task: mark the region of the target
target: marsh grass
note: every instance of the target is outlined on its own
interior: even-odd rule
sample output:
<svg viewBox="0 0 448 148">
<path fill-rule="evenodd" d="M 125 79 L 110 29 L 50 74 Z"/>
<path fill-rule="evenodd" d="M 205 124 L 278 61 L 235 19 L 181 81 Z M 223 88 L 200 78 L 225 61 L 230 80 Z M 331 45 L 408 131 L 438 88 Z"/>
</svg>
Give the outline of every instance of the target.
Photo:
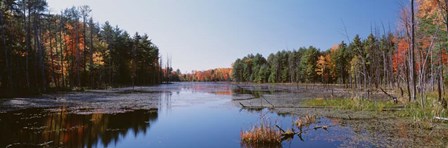
<svg viewBox="0 0 448 148">
<path fill-rule="evenodd" d="M 240 133 L 241 139 L 242 144 L 246 147 L 253 147 L 264 146 L 268 145 L 271 147 L 276 147 L 281 145 L 282 140 L 282 135 L 280 131 L 274 127 L 274 125 L 268 122 L 264 121 L 263 121 L 258 125 L 254 125 L 251 129 L 247 131 L 243 131 Z"/>
<path fill-rule="evenodd" d="M 297 119 L 296 120 L 294 123 L 295 126 L 301 131 L 303 130 L 301 129 L 305 126 L 309 126 L 308 127 L 312 124 L 316 122 L 316 116 L 314 115 L 310 115 L 308 114 L 303 117 L 301 119 L 300 117 Z"/>
<path fill-rule="evenodd" d="M 416 121 L 433 121 L 435 116 L 436 117 L 448 117 L 448 110 L 441 105 L 437 100 L 436 98 L 429 96 L 427 97 L 423 106 L 416 102 L 411 102 L 406 104 L 404 108 L 404 109 L 399 112 L 397 112 L 399 116 L 404 117 L 409 117 Z"/>
<path fill-rule="evenodd" d="M 304 101 L 304 104 L 308 106 L 317 107 L 330 107 L 338 109 L 342 109 L 358 111 L 382 111 L 386 108 L 390 108 L 394 106 L 393 102 L 391 101 L 375 101 L 364 99 L 359 98 L 343 99 L 345 98 L 329 99 L 318 98 L 314 99 L 311 99 Z"/>
<path fill-rule="evenodd" d="M 434 91 L 425 95 L 423 106 L 420 101 L 412 102 L 407 102 L 398 104 L 395 104 L 391 101 L 377 101 L 365 99 L 355 98 L 346 99 L 348 98 L 329 99 L 325 99 L 321 98 L 311 99 L 304 101 L 304 105 L 314 107 L 329 107 L 337 109 L 349 110 L 358 111 L 375 111 L 377 112 L 388 111 L 393 108 L 399 108 L 392 113 L 396 114 L 399 117 L 406 117 L 411 118 L 415 121 L 424 122 L 430 122 L 434 121 L 434 117 L 448 117 L 448 110 L 442 106 L 442 105 L 437 99 L 437 95 Z M 424 127 L 429 127 L 427 126 L 421 126 Z"/>
</svg>

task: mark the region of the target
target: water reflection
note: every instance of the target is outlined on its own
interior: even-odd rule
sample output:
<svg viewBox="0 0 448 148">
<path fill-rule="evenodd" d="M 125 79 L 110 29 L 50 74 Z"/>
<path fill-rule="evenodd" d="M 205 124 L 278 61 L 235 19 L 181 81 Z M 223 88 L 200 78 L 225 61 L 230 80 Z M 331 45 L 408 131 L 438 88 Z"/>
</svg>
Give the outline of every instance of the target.
<svg viewBox="0 0 448 148">
<path fill-rule="evenodd" d="M 228 96 L 233 94 L 233 87 L 230 83 L 226 82 L 221 82 L 223 83 L 218 82 L 212 83 L 191 82 L 190 83 L 186 83 L 178 84 L 176 85 L 182 85 L 182 91 L 190 91 L 193 93 L 209 93 L 217 95 L 228 95 Z"/>
<path fill-rule="evenodd" d="M 0 147 L 13 146 L 19 147 L 42 146 L 57 147 L 61 146 L 68 147 L 106 147 L 117 143 L 128 136 L 135 136 L 138 134 L 142 134 L 146 135 L 152 123 L 156 121 L 158 116 L 157 110 L 137 110 L 123 113 L 111 114 L 95 113 L 82 115 L 69 113 L 66 108 L 59 108 L 57 112 L 46 109 L 30 109 L 8 113 L 4 113 L 0 114 Z M 128 135 L 132 133 L 134 135 Z"/>
<path fill-rule="evenodd" d="M 171 98 L 173 94 L 171 93 L 165 93 L 163 94 L 162 94 L 158 102 L 158 107 L 159 111 L 170 111 L 172 108 L 172 100 Z"/>
</svg>

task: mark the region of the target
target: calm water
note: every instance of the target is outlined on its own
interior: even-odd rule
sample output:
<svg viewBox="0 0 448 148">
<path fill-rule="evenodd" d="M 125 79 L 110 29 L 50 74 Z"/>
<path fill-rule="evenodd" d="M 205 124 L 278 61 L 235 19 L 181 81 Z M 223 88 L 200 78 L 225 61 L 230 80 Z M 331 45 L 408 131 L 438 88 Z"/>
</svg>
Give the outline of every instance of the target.
<svg viewBox="0 0 448 148">
<path fill-rule="evenodd" d="M 157 96 L 158 102 L 158 110 L 138 110 L 122 113 L 104 113 L 82 114 L 71 113 L 64 107 L 46 109 L 38 108 L 17 111 L 0 114 L 0 147 L 10 146 L 17 147 L 42 146 L 54 147 L 58 146 L 71 147 L 241 147 L 240 136 L 240 131 L 250 129 L 253 125 L 259 123 L 261 116 L 270 121 L 275 122 L 284 128 L 292 127 L 292 122 L 298 118 L 288 115 L 278 115 L 266 109 L 259 111 L 251 111 L 242 109 L 231 101 L 233 94 L 238 92 L 233 85 L 225 83 L 179 83 L 175 84 L 155 86 L 151 89 L 161 90 Z M 334 125 L 328 131 L 322 130 L 310 130 L 303 135 L 303 141 L 298 137 L 282 143 L 282 147 L 333 147 L 340 146 L 353 132 L 350 128 L 337 125 L 338 122 L 322 117 L 316 125 Z"/>
</svg>

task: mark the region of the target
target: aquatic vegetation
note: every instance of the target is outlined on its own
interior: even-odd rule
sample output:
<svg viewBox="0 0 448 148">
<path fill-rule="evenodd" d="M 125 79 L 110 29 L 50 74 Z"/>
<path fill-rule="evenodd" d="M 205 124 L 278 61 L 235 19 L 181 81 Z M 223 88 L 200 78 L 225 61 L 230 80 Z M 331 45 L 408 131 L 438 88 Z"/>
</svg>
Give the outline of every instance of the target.
<svg viewBox="0 0 448 148">
<path fill-rule="evenodd" d="M 315 115 L 307 114 L 304 116 L 299 118 L 293 123 L 293 127 L 284 129 L 277 125 L 272 124 L 265 119 L 262 118 L 262 122 L 258 125 L 254 126 L 248 131 L 243 131 L 240 133 L 241 139 L 241 143 L 246 147 L 257 147 L 261 146 L 266 147 L 267 144 L 270 147 L 276 147 L 276 145 L 280 145 L 284 141 L 290 141 L 297 135 L 303 142 L 302 134 L 319 129 L 327 130 L 330 125 L 317 125 L 317 119 Z"/>
<path fill-rule="evenodd" d="M 242 131 L 240 134 L 241 138 L 241 142 L 245 145 L 257 146 L 258 145 L 280 145 L 282 141 L 282 135 L 280 131 L 270 124 L 266 124 L 264 123 L 262 124 L 257 126 L 253 126 L 250 130 L 246 131 Z"/>
<path fill-rule="evenodd" d="M 294 122 L 294 124 L 295 126 L 301 130 L 303 126 L 309 126 L 314 123 L 316 122 L 316 116 L 314 115 L 310 115 L 308 114 L 304 116 L 305 117 L 299 118 Z"/>
</svg>

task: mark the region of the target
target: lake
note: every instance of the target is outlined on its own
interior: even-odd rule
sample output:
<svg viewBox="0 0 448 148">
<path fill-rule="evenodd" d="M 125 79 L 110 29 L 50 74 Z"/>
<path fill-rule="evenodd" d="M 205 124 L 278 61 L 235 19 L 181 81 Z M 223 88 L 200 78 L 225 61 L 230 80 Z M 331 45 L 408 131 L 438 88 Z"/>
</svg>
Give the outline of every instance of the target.
<svg viewBox="0 0 448 148">
<path fill-rule="evenodd" d="M 141 101 L 137 104 L 145 106 L 145 102 L 154 104 L 155 108 L 144 108 L 128 106 L 122 111 L 106 111 L 95 107 L 81 108 L 77 106 L 67 106 L 59 104 L 50 106 L 42 105 L 38 107 L 30 107 L 8 111 L 0 113 L 0 147 L 28 147 L 32 146 L 49 147 L 172 147 L 252 147 L 241 143 L 240 138 L 241 131 L 250 129 L 261 122 L 261 120 L 275 124 L 285 129 L 293 127 L 293 123 L 298 117 L 294 115 L 278 114 L 268 109 L 254 110 L 242 109 L 241 105 L 232 101 L 233 96 L 241 92 L 238 87 L 230 83 L 198 83 L 188 82 L 133 88 L 134 92 L 153 101 Z M 298 135 L 292 139 L 286 140 L 276 147 L 337 147 L 349 144 L 355 132 L 348 126 L 343 126 L 333 119 L 320 117 L 317 121 L 308 127 L 299 139 Z M 318 129 L 314 130 L 313 126 L 326 125 L 331 126 L 328 130 Z M 369 146 L 369 143 L 355 143 L 354 146 Z M 89 97 L 84 98 L 80 98 L 89 101 Z M 94 102 L 101 104 L 101 100 Z M 121 104 L 118 100 L 115 104 Z M 74 108 L 79 108 L 74 112 Z"/>
</svg>

